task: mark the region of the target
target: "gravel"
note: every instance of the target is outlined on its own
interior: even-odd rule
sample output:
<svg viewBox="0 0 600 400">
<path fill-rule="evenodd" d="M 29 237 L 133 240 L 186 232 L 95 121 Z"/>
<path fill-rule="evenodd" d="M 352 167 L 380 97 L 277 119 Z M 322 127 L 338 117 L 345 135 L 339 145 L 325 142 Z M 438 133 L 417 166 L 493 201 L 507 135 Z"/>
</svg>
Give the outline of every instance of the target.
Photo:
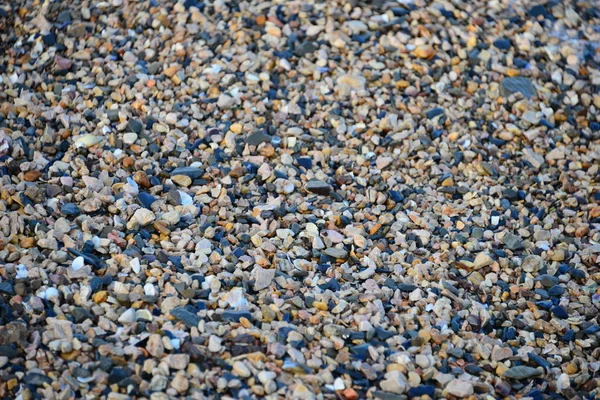
<svg viewBox="0 0 600 400">
<path fill-rule="evenodd" d="M 58 2 L 17 0 L 0 3 L 0 397 L 26 399 L 81 398 L 160 400 L 174 398 L 268 399 L 547 398 L 592 399 L 598 390 L 600 322 L 600 114 L 600 8 L 593 2 L 474 1 L 237 2 L 186 0 L 123 0 Z"/>
</svg>

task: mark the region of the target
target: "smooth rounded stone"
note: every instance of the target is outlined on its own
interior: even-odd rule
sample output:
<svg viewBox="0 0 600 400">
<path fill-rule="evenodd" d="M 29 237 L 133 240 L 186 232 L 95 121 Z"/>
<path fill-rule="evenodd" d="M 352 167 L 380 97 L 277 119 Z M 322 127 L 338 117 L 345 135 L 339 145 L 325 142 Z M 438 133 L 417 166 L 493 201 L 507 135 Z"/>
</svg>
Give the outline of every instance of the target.
<svg viewBox="0 0 600 400">
<path fill-rule="evenodd" d="M 146 346 L 146 350 L 154 357 L 161 358 L 164 353 L 164 348 L 161 336 L 157 334 L 151 334 L 148 339 Z"/>
<path fill-rule="evenodd" d="M 543 260 L 540 256 L 536 255 L 530 255 L 526 257 L 525 258 L 521 263 L 521 267 L 525 272 L 532 273 L 536 273 L 543 268 L 544 264 Z"/>
<path fill-rule="evenodd" d="M 190 356 L 187 354 L 169 354 L 169 355 L 165 357 L 165 359 L 170 369 L 181 370 L 185 369 L 188 365 L 190 361 Z"/>
<path fill-rule="evenodd" d="M 182 167 L 180 168 L 176 168 L 170 172 L 171 177 L 174 176 L 180 175 L 184 175 L 188 177 L 193 180 L 199 178 L 204 174 L 204 170 L 194 167 Z"/>
<path fill-rule="evenodd" d="M 178 185 L 184 187 L 188 187 L 192 184 L 192 180 L 189 176 L 181 174 L 182 175 L 173 175 L 171 176 L 171 180 Z"/>
<path fill-rule="evenodd" d="M 324 250 L 323 253 L 326 255 L 336 259 L 345 259 L 348 257 L 348 253 L 346 250 L 337 248 L 338 247 L 331 247 Z"/>
<path fill-rule="evenodd" d="M 138 138 L 138 134 L 134 132 L 129 132 L 123 135 L 123 143 L 130 145 L 134 144 L 137 140 Z"/>
<path fill-rule="evenodd" d="M 540 376 L 544 373 L 539 369 L 527 366 L 516 366 L 512 367 L 505 371 L 502 377 L 506 379 L 513 379 L 518 380 L 531 378 Z"/>
<path fill-rule="evenodd" d="M 470 396 L 474 394 L 473 382 L 457 379 L 453 379 L 455 380 L 450 381 L 446 387 L 445 387 L 444 391 L 454 396 L 462 398 Z"/>
<path fill-rule="evenodd" d="M 232 369 L 233 373 L 242 378 L 248 378 L 252 375 L 251 372 L 245 364 L 241 361 L 235 361 L 233 364 Z"/>
<path fill-rule="evenodd" d="M 179 394 L 183 394 L 187 392 L 189 388 L 189 382 L 187 378 L 184 373 L 179 372 L 175 376 L 175 377 L 171 382 L 171 387 L 176 390 Z"/>
<path fill-rule="evenodd" d="M 208 350 L 213 353 L 217 353 L 221 351 L 224 347 L 220 344 L 222 343 L 222 339 L 214 335 L 211 335 L 208 342 Z"/>
<path fill-rule="evenodd" d="M 476 270 L 483 268 L 490 265 L 494 263 L 494 259 L 488 254 L 482 252 L 477 255 L 473 263 L 473 268 Z"/>
</svg>

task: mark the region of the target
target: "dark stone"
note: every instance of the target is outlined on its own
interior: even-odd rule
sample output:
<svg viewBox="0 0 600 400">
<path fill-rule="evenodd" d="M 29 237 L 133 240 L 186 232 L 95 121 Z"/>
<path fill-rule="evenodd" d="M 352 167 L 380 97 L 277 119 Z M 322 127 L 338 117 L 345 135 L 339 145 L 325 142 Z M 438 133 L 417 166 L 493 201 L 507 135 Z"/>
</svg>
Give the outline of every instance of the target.
<svg viewBox="0 0 600 400">
<path fill-rule="evenodd" d="M 140 192 L 137 197 L 141 205 L 145 208 L 150 209 L 152 204 L 157 200 L 155 197 L 146 192 Z"/>
<path fill-rule="evenodd" d="M 511 42 L 507 39 L 497 39 L 493 44 L 495 47 L 501 50 L 506 50 L 510 49 L 511 45 Z"/>
<path fill-rule="evenodd" d="M 428 119 L 432 119 L 444 113 L 444 111 L 442 108 L 438 107 L 427 112 L 426 115 Z"/>
<path fill-rule="evenodd" d="M 327 183 L 322 181 L 316 180 L 312 180 L 307 183 L 306 188 L 309 192 L 321 195 L 329 195 L 332 191 L 333 188 Z"/>
<path fill-rule="evenodd" d="M 511 78 L 504 78 L 500 86 L 500 92 L 503 97 L 507 97 L 517 92 L 522 93 L 524 97 L 529 98 L 534 97 L 537 93 L 531 82 L 528 78 L 522 77 L 513 77 Z"/>
<path fill-rule="evenodd" d="M 241 317 L 250 320 L 253 318 L 250 312 L 249 311 L 227 310 L 220 315 L 223 321 L 235 322 L 239 322 Z"/>
<path fill-rule="evenodd" d="M 11 359 L 19 356 L 19 352 L 13 347 L 8 345 L 2 345 L 4 346 L 0 346 L 0 356 L 5 356 Z"/>
<path fill-rule="evenodd" d="M 256 132 L 252 133 L 247 137 L 246 142 L 248 145 L 257 146 L 261 144 L 262 143 L 267 143 L 271 141 L 271 136 L 270 136 L 262 131 L 258 131 L 260 132 Z"/>
<path fill-rule="evenodd" d="M 569 315 L 567 311 L 561 306 L 556 306 L 551 309 L 552 314 L 561 319 L 565 319 L 569 318 Z"/>
<path fill-rule="evenodd" d="M 48 33 L 47 35 L 43 35 L 42 38 L 43 41 L 45 45 L 50 46 L 54 46 L 56 43 L 56 35 L 53 33 Z"/>
<path fill-rule="evenodd" d="M 119 110 L 117 109 L 111 109 L 107 111 L 107 116 L 111 122 L 119 122 L 120 120 L 119 114 Z"/>
<path fill-rule="evenodd" d="M 41 386 L 45 384 L 49 385 L 53 382 L 51 378 L 45 375 L 37 373 L 28 373 L 24 378 L 24 383 L 30 385 L 37 386 Z"/>
<path fill-rule="evenodd" d="M 9 295 L 13 296 L 15 294 L 14 290 L 13 285 L 12 283 L 7 281 L 2 281 L 4 282 L 0 282 L 0 293 Z"/>
<path fill-rule="evenodd" d="M 81 212 L 77 205 L 76 205 L 72 203 L 66 203 L 62 205 L 61 209 L 61 213 L 68 216 L 74 216 L 74 217 L 78 216 L 82 213 Z"/>
<path fill-rule="evenodd" d="M 128 122 L 128 127 L 131 131 L 136 133 L 139 134 L 142 132 L 143 128 L 143 123 L 140 121 L 136 119 L 130 119 Z"/>
<path fill-rule="evenodd" d="M 502 377 L 506 379 L 513 379 L 517 380 L 526 379 L 539 376 L 544 373 L 539 369 L 527 366 L 515 366 L 505 371 Z"/>
<path fill-rule="evenodd" d="M 544 287 L 549 288 L 549 295 L 552 291 L 553 287 L 555 287 L 559 282 L 558 278 L 554 276 L 547 274 L 543 274 L 539 276 L 534 280 L 541 282 Z"/>
<path fill-rule="evenodd" d="M 432 398 L 434 397 L 435 387 L 434 385 L 424 385 L 409 389 L 408 396 L 411 397 L 418 397 L 426 395 Z"/>
<path fill-rule="evenodd" d="M 193 327 L 197 327 L 201 319 L 200 317 L 186 309 L 182 307 L 177 307 L 170 312 L 173 317 L 178 320 L 183 322 L 187 326 L 191 328 Z"/>
<path fill-rule="evenodd" d="M 189 177 L 193 180 L 199 178 L 204 174 L 204 170 L 200 169 L 201 168 L 189 167 L 183 167 L 179 168 L 175 168 L 170 174 L 171 176 L 178 175 L 184 175 Z"/>
<path fill-rule="evenodd" d="M 75 323 L 80 323 L 86 320 L 86 319 L 90 319 L 93 320 L 94 318 L 90 311 L 89 311 L 82 307 L 74 307 L 73 311 L 71 313 Z"/>
<path fill-rule="evenodd" d="M 108 379 L 109 383 L 112 384 L 117 384 L 131 375 L 131 371 L 129 369 L 125 368 L 112 368 L 109 374 Z"/>
<path fill-rule="evenodd" d="M 310 54 L 317 50 L 319 48 L 317 44 L 315 42 L 307 40 L 300 44 L 296 46 L 293 52 L 297 57 L 304 57 L 308 54 Z"/>
<path fill-rule="evenodd" d="M 303 167 L 308 170 L 310 170 L 312 167 L 312 158 L 308 157 L 301 157 L 297 159 L 298 163 L 301 167 Z"/>
</svg>

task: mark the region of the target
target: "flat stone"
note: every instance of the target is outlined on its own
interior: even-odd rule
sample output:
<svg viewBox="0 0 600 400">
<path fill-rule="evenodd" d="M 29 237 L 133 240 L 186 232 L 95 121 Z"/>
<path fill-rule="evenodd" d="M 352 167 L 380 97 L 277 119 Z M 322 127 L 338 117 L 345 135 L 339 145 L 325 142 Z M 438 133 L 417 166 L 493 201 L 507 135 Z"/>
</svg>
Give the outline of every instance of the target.
<svg viewBox="0 0 600 400">
<path fill-rule="evenodd" d="M 328 195 L 332 192 L 333 188 L 327 183 L 322 181 L 316 180 L 310 180 L 306 185 L 306 189 L 310 192 L 321 195 Z"/>
<path fill-rule="evenodd" d="M 445 389 L 448 393 L 454 396 L 462 398 L 470 396 L 474 394 L 474 390 L 472 382 L 458 379 L 455 379 L 448 383 Z"/>
<path fill-rule="evenodd" d="M 191 328 L 193 327 L 197 327 L 200 322 L 200 317 L 193 313 L 182 307 L 178 307 L 171 310 L 170 313 L 176 320 L 181 321 L 187 326 Z"/>
<path fill-rule="evenodd" d="M 346 250 L 340 249 L 336 247 L 331 247 L 324 250 L 323 253 L 327 255 L 336 259 L 345 259 L 348 257 L 348 253 Z"/>
<path fill-rule="evenodd" d="M 540 376 L 544 373 L 539 369 L 527 366 L 515 366 L 505 371 L 502 377 L 506 379 L 513 379 L 518 380 L 531 378 Z"/>
<path fill-rule="evenodd" d="M 500 92 L 503 97 L 507 97 L 515 93 L 522 93 L 524 97 L 529 99 L 537 95 L 536 91 L 531 82 L 528 78 L 522 77 L 513 77 L 511 78 L 504 78 L 500 86 Z"/>
</svg>

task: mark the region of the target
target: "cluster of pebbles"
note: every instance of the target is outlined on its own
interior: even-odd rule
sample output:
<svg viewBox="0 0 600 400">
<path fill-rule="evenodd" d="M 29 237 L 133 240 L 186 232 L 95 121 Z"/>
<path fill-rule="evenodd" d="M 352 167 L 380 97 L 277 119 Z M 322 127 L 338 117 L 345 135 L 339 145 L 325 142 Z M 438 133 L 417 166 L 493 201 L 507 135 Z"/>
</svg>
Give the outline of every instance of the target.
<svg viewBox="0 0 600 400">
<path fill-rule="evenodd" d="M 600 9 L 594 1 L 404 0 L 275 1 L 127 0 L 86 1 L 17 0 L 0 3 L 0 397 L 25 399 L 204 399 L 340 399 L 475 398 L 592 399 L 600 384 L 600 131 Z"/>
</svg>

